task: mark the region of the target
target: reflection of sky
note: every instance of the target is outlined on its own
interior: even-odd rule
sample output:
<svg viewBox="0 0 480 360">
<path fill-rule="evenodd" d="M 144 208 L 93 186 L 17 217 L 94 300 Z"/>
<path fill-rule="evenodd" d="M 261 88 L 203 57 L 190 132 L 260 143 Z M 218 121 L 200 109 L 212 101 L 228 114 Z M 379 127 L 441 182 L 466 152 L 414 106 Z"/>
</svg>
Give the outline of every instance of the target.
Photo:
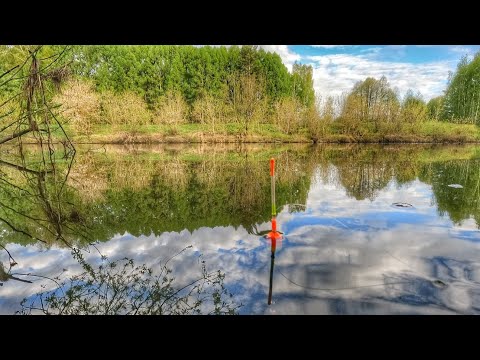
<svg viewBox="0 0 480 360">
<path fill-rule="evenodd" d="M 267 305 L 270 259 L 270 246 L 268 241 L 250 234 L 242 227 L 235 229 L 231 227 L 200 228 L 194 231 L 166 232 L 159 236 L 147 235 L 136 237 L 129 234 L 119 234 L 107 242 L 98 245 L 99 251 L 113 259 L 129 257 L 158 269 L 160 263 L 190 244 L 194 247 L 170 262 L 177 282 L 184 284 L 198 275 L 198 254 L 203 254 L 209 270 L 223 270 L 226 274 L 225 283 L 235 295 L 236 301 L 244 304 L 240 313 L 269 314 L 331 314 L 480 313 L 480 236 L 473 220 L 467 220 L 457 227 L 447 218 L 439 217 L 432 201 L 431 187 L 417 180 L 401 186 L 392 182 L 378 193 L 374 201 L 366 200 L 359 201 L 346 196 L 345 189 L 336 183 L 336 174 L 333 170 L 326 183 L 316 174 L 308 195 L 307 206 L 304 212 L 289 212 L 286 206 L 277 217 L 279 229 L 287 235 L 277 247 L 275 262 L 272 306 Z M 54 276 L 66 269 L 62 276 L 70 276 L 81 270 L 67 249 L 55 248 L 39 252 L 39 247 L 10 244 L 8 248 L 18 263 L 14 272 Z M 29 285 L 15 281 L 7 281 L 0 289 L 0 313 L 13 313 L 22 298 L 41 290 L 41 284 L 53 285 L 45 280 L 32 279 L 35 284 Z M 395 208 L 390 205 L 395 202 L 412 203 L 413 208 Z M 85 256 L 88 261 L 98 261 L 98 252 L 93 250 Z M 436 287 L 432 280 L 440 280 L 448 285 L 444 288 Z M 258 231 L 269 229 L 269 223 L 258 224 Z M 7 264 L 6 254 L 2 252 L 0 259 Z"/>
</svg>

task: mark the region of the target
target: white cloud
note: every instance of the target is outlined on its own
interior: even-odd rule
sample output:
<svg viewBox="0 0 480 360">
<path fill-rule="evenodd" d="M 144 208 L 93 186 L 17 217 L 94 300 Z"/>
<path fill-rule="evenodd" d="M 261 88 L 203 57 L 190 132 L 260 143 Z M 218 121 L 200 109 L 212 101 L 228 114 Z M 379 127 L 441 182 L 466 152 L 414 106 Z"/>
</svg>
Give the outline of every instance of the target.
<svg viewBox="0 0 480 360">
<path fill-rule="evenodd" d="M 434 97 L 442 94 L 447 82 L 448 72 L 455 69 L 456 61 L 436 61 L 419 64 L 397 61 L 382 61 L 377 57 L 382 50 L 395 52 L 398 58 L 403 56 L 407 45 L 391 45 L 384 47 L 377 46 L 360 50 L 361 54 L 357 55 L 344 53 L 336 54 L 308 56 L 303 57 L 299 54 L 294 52 L 286 45 L 260 45 L 264 50 L 278 53 L 290 72 L 294 62 L 302 60 L 312 65 L 314 69 L 314 87 L 317 94 L 322 96 L 337 95 L 350 91 L 355 83 L 369 77 L 379 78 L 385 75 L 393 88 L 397 88 L 401 97 L 409 89 L 420 91 L 426 101 Z M 312 47 L 329 49 L 346 47 L 346 45 L 309 45 Z M 456 46 L 449 49 L 453 52 L 471 52 L 470 48 Z M 421 47 L 429 45 L 417 45 Z"/>
<path fill-rule="evenodd" d="M 278 54 L 289 71 L 292 71 L 293 63 L 294 65 L 295 61 L 300 61 L 301 57 L 298 53 L 293 52 L 289 49 L 287 45 L 259 45 L 260 47 L 266 51 L 270 52 L 274 52 Z"/>
<path fill-rule="evenodd" d="M 449 70 L 454 70 L 457 61 L 436 61 L 420 64 L 416 64 L 398 61 L 394 62 L 381 61 L 367 54 L 358 55 L 346 54 L 333 54 L 329 55 L 310 56 L 306 57 L 314 68 L 314 86 L 318 95 L 339 95 L 343 92 L 350 90 L 357 81 L 363 80 L 367 77 L 373 77 L 378 78 L 385 75 L 393 88 L 398 88 L 401 96 L 410 88 L 421 92 L 426 101 L 441 94 L 446 85 Z M 371 48 L 372 53 L 379 52 L 375 48 Z"/>
<path fill-rule="evenodd" d="M 449 48 L 449 51 L 455 53 L 465 54 L 469 55 L 469 54 L 473 53 L 473 52 L 472 48 L 464 46 L 454 46 Z"/>
<path fill-rule="evenodd" d="M 368 48 L 360 50 L 360 53 L 365 53 L 376 54 L 380 52 L 383 48 L 381 47 L 371 47 L 373 48 Z"/>
</svg>

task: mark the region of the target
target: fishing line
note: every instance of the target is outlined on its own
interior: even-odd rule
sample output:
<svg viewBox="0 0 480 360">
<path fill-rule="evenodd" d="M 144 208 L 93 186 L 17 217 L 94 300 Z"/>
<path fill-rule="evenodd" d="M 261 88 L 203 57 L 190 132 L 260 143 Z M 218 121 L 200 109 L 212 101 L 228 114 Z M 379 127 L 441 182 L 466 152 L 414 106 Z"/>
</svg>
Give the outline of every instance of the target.
<svg viewBox="0 0 480 360">
<path fill-rule="evenodd" d="M 277 272 L 289 282 L 294 285 L 306 289 L 311 290 L 332 292 L 333 291 L 342 291 L 366 288 L 381 287 L 411 283 L 415 280 L 408 280 L 381 283 L 369 285 L 364 285 L 330 288 L 319 288 L 303 285 L 296 282 L 288 277 L 281 271 L 277 267 Z M 275 181 L 274 170 L 275 160 L 272 158 L 270 162 L 271 190 L 272 198 L 272 231 L 269 235 L 276 233 L 276 219 L 275 196 Z M 405 265 L 408 269 L 422 278 L 423 276 L 428 281 L 438 288 L 443 288 L 447 286 L 445 283 L 439 280 L 430 278 L 430 277 L 413 270 L 411 265 L 399 258 L 395 256 L 387 250 L 382 249 L 383 252 L 395 260 Z M 323 215 L 334 220 L 346 229 L 353 230 L 352 228 L 335 217 L 326 214 Z M 289 210 L 290 206 L 295 207 L 301 207 L 305 209 L 308 207 L 302 204 L 289 204 Z M 284 239 L 288 239 L 289 235 L 284 235 Z M 272 268 L 271 270 L 270 281 L 272 281 Z M 271 294 L 271 286 L 270 282 L 270 293 Z M 274 259 L 273 254 L 272 255 L 272 259 Z M 269 294 L 269 300 L 271 297 Z M 416 295 L 422 297 L 422 295 Z"/>
<path fill-rule="evenodd" d="M 289 278 L 279 270 L 277 270 L 286 280 L 295 285 L 303 288 L 311 290 L 326 291 L 337 291 L 350 290 L 362 288 L 368 288 L 373 287 L 393 285 L 400 284 L 410 283 L 413 281 L 403 281 L 397 282 L 368 285 L 356 286 L 352 287 L 330 288 L 316 288 L 303 285 L 296 282 Z M 395 260 L 401 263 L 407 267 L 413 273 L 419 276 L 424 278 L 429 281 L 435 286 L 441 288 L 447 287 L 445 283 L 441 281 L 428 276 L 424 273 L 419 272 L 413 269 L 413 268 L 410 264 L 394 255 L 387 250 L 383 249 L 380 250 Z M 335 217 L 331 216 L 327 214 L 321 214 L 336 221 L 345 228 L 349 230 L 353 230 L 353 229 Z M 287 235 L 284 236 L 287 238 Z"/>
<path fill-rule="evenodd" d="M 307 289 L 311 290 L 326 291 L 337 291 L 352 290 L 362 288 L 366 288 L 384 286 L 400 284 L 410 283 L 410 281 L 401 281 L 397 282 L 387 283 L 368 285 L 364 285 L 348 287 L 334 288 L 318 288 L 306 286 L 297 283 L 286 276 L 279 270 L 277 270 L 283 277 L 291 283 L 297 286 Z"/>
</svg>

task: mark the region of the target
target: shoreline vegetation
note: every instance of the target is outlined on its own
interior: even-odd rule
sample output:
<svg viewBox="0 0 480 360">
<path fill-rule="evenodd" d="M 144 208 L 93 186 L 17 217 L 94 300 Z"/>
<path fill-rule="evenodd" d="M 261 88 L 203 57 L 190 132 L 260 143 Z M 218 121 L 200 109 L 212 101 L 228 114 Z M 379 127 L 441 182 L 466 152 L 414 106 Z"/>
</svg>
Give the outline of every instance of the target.
<svg viewBox="0 0 480 360">
<path fill-rule="evenodd" d="M 162 126 L 141 126 L 136 128 L 124 127 L 113 128 L 109 126 L 100 127 L 93 135 L 81 135 L 67 131 L 71 137 L 73 143 L 78 144 L 146 144 L 169 143 L 287 143 L 377 143 L 385 144 L 392 143 L 480 143 L 480 132 L 476 125 L 468 125 L 448 124 L 431 122 L 425 124 L 414 133 L 352 135 L 329 133 L 318 139 L 313 139 L 307 134 L 285 134 L 271 126 L 258 129 L 245 134 L 241 131 L 235 130 L 235 126 L 228 126 L 220 127 L 216 133 L 211 133 L 202 126 L 193 124 L 183 125 L 174 128 Z M 28 143 L 27 137 L 24 143 Z"/>
<path fill-rule="evenodd" d="M 480 86 L 480 54 L 476 54 L 470 61 L 465 57 L 460 60 L 455 74 L 450 74 L 444 95 L 431 99 L 427 104 L 420 93 L 409 90 L 403 97 L 388 82 L 384 76 L 379 79 L 369 77 L 356 83 L 350 91 L 339 96 L 320 97 L 313 89 L 313 67 L 296 62 L 289 71 L 278 54 L 267 52 L 255 46 L 210 47 L 178 46 L 44 46 L 38 50 L 37 65 L 42 70 L 42 59 L 48 59 L 61 52 L 64 56 L 56 65 L 55 69 L 45 73 L 45 101 L 50 102 L 60 126 L 47 125 L 54 141 L 62 141 L 65 132 L 73 143 L 125 144 L 134 143 L 448 143 L 480 143 Z M 16 120 L 22 117 L 22 96 L 15 95 L 22 92 L 22 81 L 4 81 L 0 90 L 1 115 L 0 119 L 1 141 L 21 132 L 24 142 L 35 142 L 37 125 Z M 29 46 L 0 46 L 0 73 L 7 74 L 21 64 L 29 50 Z"/>
</svg>

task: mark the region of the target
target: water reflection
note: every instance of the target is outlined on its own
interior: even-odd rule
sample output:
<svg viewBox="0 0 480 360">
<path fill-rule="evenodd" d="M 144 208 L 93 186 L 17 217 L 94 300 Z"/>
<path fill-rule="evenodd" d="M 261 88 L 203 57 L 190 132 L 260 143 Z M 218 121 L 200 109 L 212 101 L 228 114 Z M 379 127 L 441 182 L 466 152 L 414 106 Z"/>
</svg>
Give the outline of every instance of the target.
<svg viewBox="0 0 480 360">
<path fill-rule="evenodd" d="M 49 279 L 59 287 L 43 292 L 22 300 L 20 314 L 75 315 L 188 315 L 208 314 L 223 315 L 234 315 L 239 306 L 231 300 L 232 296 L 225 288 L 223 283 L 226 276 L 219 271 L 207 271 L 205 261 L 201 261 L 201 272 L 199 277 L 179 288 L 175 284 L 175 279 L 170 275 L 171 271 L 167 266 L 172 257 L 163 264 L 159 272 L 144 265 L 137 265 L 133 259 L 124 258 L 116 261 L 108 261 L 104 256 L 101 264 L 94 268 L 84 259 L 80 250 L 76 249 L 72 251 L 73 258 L 82 266 L 83 272 L 63 280 L 58 277 Z M 186 248 L 179 253 L 173 257 L 181 254 Z"/>
<path fill-rule="evenodd" d="M 270 305 L 272 304 L 273 283 L 274 264 L 275 260 L 275 255 L 277 243 L 277 239 L 275 237 L 271 239 L 270 238 L 271 248 L 271 257 L 270 267 L 269 284 L 269 288 L 267 304 Z"/>
<path fill-rule="evenodd" d="M 159 264 L 154 268 L 136 264 L 134 259 L 113 260 L 103 264 L 108 259 L 96 246 L 94 225 L 97 219 L 90 217 L 84 206 L 85 202 L 79 191 L 70 183 L 76 179 L 71 173 L 75 150 L 65 151 L 61 160 L 53 144 L 48 143 L 48 152 L 41 147 L 30 147 L 27 151 L 21 145 L 12 157 L 23 164 L 19 166 L 4 160 L 0 164 L 16 171 L 2 173 L 2 180 L 6 184 L 2 189 L 1 197 L 6 200 L 1 209 L 2 239 L 7 239 L 6 245 L 0 245 L 8 256 L 9 264 L 8 271 L 0 261 L 0 286 L 10 280 L 31 284 L 36 280 L 46 280 L 50 282 L 28 288 L 16 288 L 28 294 L 22 301 L 22 314 L 37 312 L 48 314 L 235 314 L 238 306 L 235 302 L 228 300 L 229 294 L 223 284 L 224 274 L 218 270 L 208 272 L 204 261 L 196 276 L 192 268 L 190 276 L 197 277 L 187 285 L 177 282 L 174 277 L 168 277 L 172 270 L 163 265 L 158 273 Z M 57 275 L 44 275 L 34 266 L 26 269 L 21 253 L 18 263 L 10 249 L 17 238 L 20 244 L 27 242 L 40 243 L 49 255 L 61 254 L 63 270 Z M 67 248 L 77 270 L 68 275 Z M 84 254 L 96 250 L 100 256 L 85 261 Z M 16 287 L 6 286 L 3 293 L 7 294 Z M 19 268 L 12 268 L 20 263 Z"/>
<path fill-rule="evenodd" d="M 2 190 L 1 201 L 6 204 L 16 204 L 28 218 L 3 207 L 1 217 L 33 236 L 13 231 L 3 220 L 1 242 L 18 264 L 9 274 L 33 282 L 6 281 L 0 291 L 0 312 L 9 314 L 17 310 L 21 299 L 55 287 L 38 278 L 14 275 L 18 273 L 54 277 L 61 273 L 63 277 L 77 276 L 85 270 L 72 258 L 67 243 L 86 248 L 85 260 L 98 268 L 102 261 L 100 253 L 114 263 L 125 257 L 153 269 L 160 269 L 165 259 L 192 244 L 192 249 L 171 261 L 172 276 L 183 285 L 194 279 L 200 253 L 211 269 L 220 270 L 225 276 L 224 285 L 244 314 L 293 314 L 478 313 L 480 304 L 479 261 L 480 250 L 478 192 L 480 165 L 478 148 L 474 146 L 295 146 L 273 147 L 256 145 L 252 148 L 222 145 L 218 147 L 191 147 L 163 146 L 126 148 L 109 146 L 79 149 L 67 180 L 67 191 L 62 193 L 61 226 L 42 224 L 50 231 L 35 226 L 35 219 L 50 220 L 40 205 L 45 202 L 32 203 L 25 194 Z M 282 243 L 268 241 L 262 236 L 272 231 L 268 161 L 273 155 L 277 160 L 276 205 L 279 209 L 276 218 L 284 235 Z M 3 251 L 1 260 L 7 265 L 9 255 Z M 58 228 L 66 242 L 50 233 L 58 234 Z M 463 188 L 447 186 L 458 183 Z M 46 244 L 39 243 L 33 237 L 43 240 Z M 88 244 L 95 242 L 97 251 Z M 413 206 L 391 206 L 396 203 Z"/>
</svg>

